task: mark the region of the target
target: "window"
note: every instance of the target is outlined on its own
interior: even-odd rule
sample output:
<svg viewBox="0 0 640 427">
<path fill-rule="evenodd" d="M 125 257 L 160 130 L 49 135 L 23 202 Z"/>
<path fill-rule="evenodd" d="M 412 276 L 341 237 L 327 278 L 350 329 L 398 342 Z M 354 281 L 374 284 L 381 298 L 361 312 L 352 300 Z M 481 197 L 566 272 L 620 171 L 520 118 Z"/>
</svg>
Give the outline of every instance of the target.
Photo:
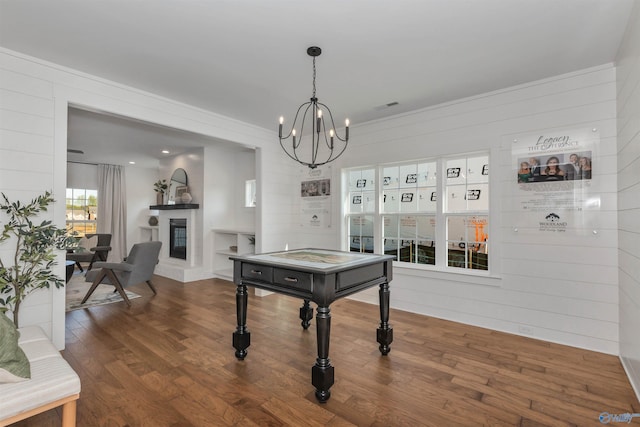
<svg viewBox="0 0 640 427">
<path fill-rule="evenodd" d="M 436 268 L 458 268 L 488 270 L 489 180 L 489 160 L 487 155 L 473 155 L 453 158 L 425 160 L 407 163 L 385 164 L 375 167 L 347 170 L 346 175 L 348 190 L 345 212 L 349 251 L 382 253 L 394 255 L 399 263 L 430 265 Z M 439 180 L 438 176 L 446 176 L 445 180 Z"/>
<path fill-rule="evenodd" d="M 256 207 L 256 179 L 246 180 L 245 183 L 245 207 Z"/>
<path fill-rule="evenodd" d="M 388 166 L 382 166 L 382 216 L 384 253 L 396 255 L 397 260 L 403 262 L 425 264 L 435 264 L 435 234 L 436 212 L 436 162 L 422 162 L 416 163 Z"/>
<path fill-rule="evenodd" d="M 488 179 L 489 169 L 488 156 L 479 156 L 475 157 L 465 157 L 446 160 L 445 164 L 446 180 L 445 184 L 446 204 L 444 208 L 446 225 L 447 265 L 452 267 L 488 270 L 488 250 L 489 198 L 489 183 Z"/>
<path fill-rule="evenodd" d="M 376 202 L 375 173 L 375 169 L 362 169 L 349 172 L 348 195 L 349 200 L 347 212 L 348 224 L 348 233 L 350 251 L 374 253 L 374 219 Z"/>
<path fill-rule="evenodd" d="M 97 190 L 83 189 L 74 189 L 66 188 L 66 222 L 68 230 L 77 232 L 79 236 L 84 236 L 85 234 L 96 233 L 97 225 L 97 205 L 98 201 Z"/>
</svg>

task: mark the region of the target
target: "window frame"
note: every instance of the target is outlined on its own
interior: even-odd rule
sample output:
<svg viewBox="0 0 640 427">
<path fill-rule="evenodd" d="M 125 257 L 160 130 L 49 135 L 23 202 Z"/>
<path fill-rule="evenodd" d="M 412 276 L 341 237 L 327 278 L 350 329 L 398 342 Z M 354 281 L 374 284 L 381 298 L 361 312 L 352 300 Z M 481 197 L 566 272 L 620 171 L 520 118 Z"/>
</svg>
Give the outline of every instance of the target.
<svg viewBox="0 0 640 427">
<path fill-rule="evenodd" d="M 65 199 L 65 212 L 69 211 L 69 205 L 72 205 L 71 212 L 72 218 L 70 219 L 65 218 L 65 224 L 69 232 L 76 231 L 78 236 L 82 237 L 86 234 L 95 234 L 97 231 L 97 213 L 99 200 L 97 189 L 81 188 L 66 188 Z M 94 219 L 74 219 L 73 217 L 74 205 L 75 207 L 74 201 L 79 200 L 75 192 L 84 192 L 84 203 L 82 206 L 86 208 L 94 206 L 87 204 L 89 197 L 93 196 L 93 194 L 87 195 L 88 192 L 95 193 L 95 206 Z M 82 231 L 75 227 L 76 224 L 82 224 Z M 94 231 L 87 231 L 87 225 L 94 225 L 88 228 Z"/>
<path fill-rule="evenodd" d="M 384 217 L 391 215 L 398 216 L 435 217 L 434 244 L 436 248 L 435 253 L 435 264 L 431 264 L 412 262 L 394 261 L 395 267 L 421 271 L 451 273 L 469 276 L 492 277 L 495 268 L 491 266 L 495 263 L 496 256 L 495 245 L 491 245 L 491 256 L 486 261 L 487 269 L 477 269 L 466 267 L 456 267 L 448 265 L 448 254 L 447 225 L 448 218 L 459 217 L 486 217 L 487 223 L 486 235 L 489 235 L 494 216 L 491 211 L 491 179 L 489 174 L 486 184 L 489 191 L 486 210 L 469 210 L 461 212 L 446 212 L 445 198 L 447 189 L 446 168 L 447 162 L 453 159 L 468 159 L 478 157 L 486 157 L 490 166 L 492 154 L 487 150 L 411 160 L 352 167 L 343 169 L 343 230 L 341 240 L 343 244 L 343 250 L 351 251 L 350 232 L 351 218 L 355 216 L 373 215 L 373 253 L 380 254 L 384 253 Z M 385 190 L 383 183 L 385 168 L 407 165 L 416 165 L 435 162 L 437 179 L 435 186 L 436 196 L 436 207 L 435 212 L 428 211 L 402 212 L 384 212 L 383 205 L 383 197 Z M 374 186 L 375 199 L 375 212 L 351 212 L 350 197 L 350 185 L 349 181 L 351 172 L 372 170 L 377 180 Z M 489 239 L 484 246 L 488 248 Z"/>
</svg>

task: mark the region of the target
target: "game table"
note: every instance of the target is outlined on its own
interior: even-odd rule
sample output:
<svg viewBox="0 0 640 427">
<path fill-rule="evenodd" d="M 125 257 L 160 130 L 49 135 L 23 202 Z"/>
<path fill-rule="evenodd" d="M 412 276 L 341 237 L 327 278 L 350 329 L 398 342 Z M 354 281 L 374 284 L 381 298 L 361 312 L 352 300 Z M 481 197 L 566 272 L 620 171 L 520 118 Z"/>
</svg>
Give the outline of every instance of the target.
<svg viewBox="0 0 640 427">
<path fill-rule="evenodd" d="M 329 350 L 331 317 L 330 304 L 335 300 L 374 286 L 379 286 L 380 325 L 377 329 L 377 341 L 382 355 L 388 355 L 393 337 L 393 330 L 389 323 L 389 301 L 390 296 L 389 283 L 392 279 L 392 264 L 394 256 L 313 249 L 299 249 L 289 251 L 260 254 L 231 256 L 230 259 L 234 261 L 233 280 L 236 285 L 236 301 L 237 327 L 233 335 L 233 344 L 236 358 L 243 361 L 247 354 L 247 349 L 250 345 L 250 333 L 246 325 L 248 299 L 247 286 L 258 288 L 303 299 L 303 305 L 300 309 L 300 316 L 302 327 L 307 330 L 313 317 L 313 310 L 310 305 L 310 300 L 316 304 L 317 352 L 316 362 L 312 369 L 312 384 L 316 389 L 315 395 L 319 402 L 326 402 L 330 397 L 330 389 L 334 382 L 334 368 L 329 361 Z"/>
</svg>

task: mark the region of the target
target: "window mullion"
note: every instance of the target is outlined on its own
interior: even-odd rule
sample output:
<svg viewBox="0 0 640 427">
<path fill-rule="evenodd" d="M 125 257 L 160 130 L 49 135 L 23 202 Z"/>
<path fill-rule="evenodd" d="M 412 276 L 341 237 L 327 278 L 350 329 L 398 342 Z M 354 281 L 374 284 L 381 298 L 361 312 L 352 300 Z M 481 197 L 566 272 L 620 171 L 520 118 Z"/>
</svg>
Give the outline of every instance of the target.
<svg viewBox="0 0 640 427">
<path fill-rule="evenodd" d="M 375 191 L 375 201 L 374 224 L 374 252 L 378 254 L 384 254 L 384 246 L 383 241 L 384 237 L 382 216 L 382 212 L 383 176 L 383 172 L 382 167 L 376 166 L 375 168 L 377 180 Z"/>
<path fill-rule="evenodd" d="M 445 176 L 444 159 L 440 159 L 437 163 L 437 178 L 436 183 L 437 187 L 436 212 L 436 228 L 435 232 L 436 242 L 436 267 L 441 268 L 445 267 L 447 264 L 447 253 L 446 230 L 446 217 L 444 213 L 446 194 L 446 183 Z"/>
</svg>

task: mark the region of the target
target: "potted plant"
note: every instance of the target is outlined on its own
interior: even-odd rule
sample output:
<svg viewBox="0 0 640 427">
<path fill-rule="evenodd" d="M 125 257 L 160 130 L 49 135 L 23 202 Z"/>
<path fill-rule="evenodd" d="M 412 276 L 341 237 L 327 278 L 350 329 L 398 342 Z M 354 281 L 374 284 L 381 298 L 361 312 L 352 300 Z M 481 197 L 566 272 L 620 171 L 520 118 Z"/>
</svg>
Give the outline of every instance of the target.
<svg viewBox="0 0 640 427">
<path fill-rule="evenodd" d="M 59 228 L 50 221 L 46 220 L 38 224 L 33 221 L 41 212 L 46 212 L 49 205 L 55 202 L 49 191 L 32 200 L 29 204 L 22 205 L 20 201 L 10 202 L 3 192 L 0 204 L 0 211 L 6 214 L 7 219 L 0 218 L 3 223 L 0 244 L 6 243 L 15 247 L 12 261 L 5 262 L 0 256 L 0 313 L 13 312 L 13 323 L 18 327 L 20 306 L 24 299 L 32 292 L 39 289 L 49 288 L 52 282 L 58 288 L 63 287 L 65 282 L 62 278 L 53 273 L 52 269 L 56 264 L 56 258 L 55 249 L 65 249 L 77 245 L 77 238 L 72 234 L 67 233 L 66 229 Z"/>
<path fill-rule="evenodd" d="M 157 204 L 160 205 L 164 204 L 164 195 L 167 191 L 168 187 L 168 185 L 166 179 L 158 180 L 154 185 L 154 190 L 157 194 Z"/>
</svg>

